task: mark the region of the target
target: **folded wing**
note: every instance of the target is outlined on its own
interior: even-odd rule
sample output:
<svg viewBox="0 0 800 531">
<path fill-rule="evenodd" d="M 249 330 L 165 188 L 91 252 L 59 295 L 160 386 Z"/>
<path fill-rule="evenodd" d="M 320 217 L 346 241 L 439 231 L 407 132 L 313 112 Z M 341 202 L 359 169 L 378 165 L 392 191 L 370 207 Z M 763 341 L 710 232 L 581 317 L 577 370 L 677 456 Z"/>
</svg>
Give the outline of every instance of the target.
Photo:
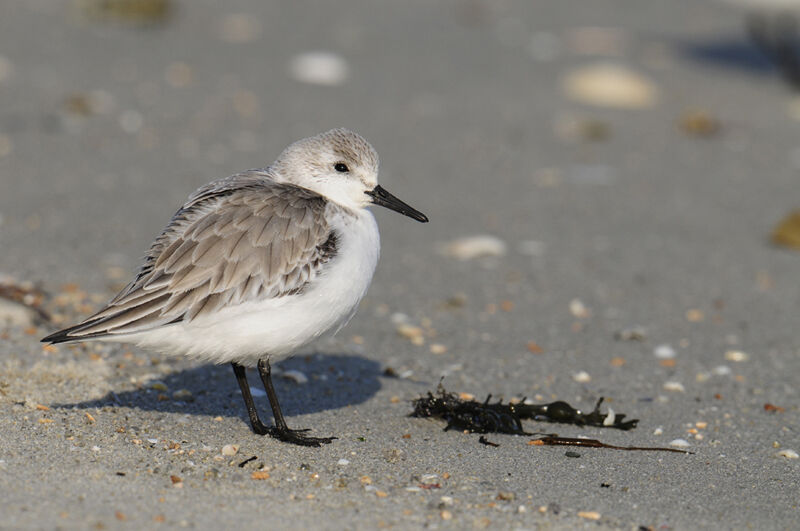
<svg viewBox="0 0 800 531">
<path fill-rule="evenodd" d="M 197 191 L 177 213 L 149 250 L 137 277 L 103 309 L 82 323 L 42 339 L 53 343 L 141 332 L 171 323 L 190 321 L 209 314 L 222 307 L 252 301 L 296 295 L 315 277 L 336 252 L 336 236 L 325 220 L 325 208 L 334 208 L 316 193 L 287 184 L 276 183 L 259 172 L 249 172 L 211 183 Z"/>
</svg>

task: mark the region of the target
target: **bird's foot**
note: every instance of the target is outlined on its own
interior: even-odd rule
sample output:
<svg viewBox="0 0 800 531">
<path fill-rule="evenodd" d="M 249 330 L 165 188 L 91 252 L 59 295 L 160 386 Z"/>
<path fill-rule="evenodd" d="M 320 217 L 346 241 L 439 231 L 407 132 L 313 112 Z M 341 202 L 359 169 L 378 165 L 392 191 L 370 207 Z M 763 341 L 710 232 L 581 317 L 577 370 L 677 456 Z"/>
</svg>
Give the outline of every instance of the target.
<svg viewBox="0 0 800 531">
<path fill-rule="evenodd" d="M 260 420 L 256 422 L 251 422 L 251 426 L 254 433 L 258 435 L 264 435 L 271 434 L 272 429 L 264 424 Z"/>
<path fill-rule="evenodd" d="M 269 428 L 269 435 L 284 442 L 302 446 L 319 447 L 323 444 L 329 444 L 337 437 L 311 437 L 303 435 L 303 432 L 311 431 L 307 429 L 294 430 L 286 428 L 282 429 L 277 427 Z"/>
</svg>

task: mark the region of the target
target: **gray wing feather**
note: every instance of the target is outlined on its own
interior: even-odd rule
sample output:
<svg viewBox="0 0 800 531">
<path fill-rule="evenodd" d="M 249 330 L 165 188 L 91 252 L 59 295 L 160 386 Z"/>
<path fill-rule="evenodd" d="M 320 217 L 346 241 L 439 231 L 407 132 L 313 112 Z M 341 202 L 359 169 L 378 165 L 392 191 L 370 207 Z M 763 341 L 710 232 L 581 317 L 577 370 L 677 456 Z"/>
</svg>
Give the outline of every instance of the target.
<svg viewBox="0 0 800 531">
<path fill-rule="evenodd" d="M 210 313 L 221 307 L 256 300 L 294 295 L 316 276 L 335 253 L 336 237 L 325 218 L 326 209 L 336 208 L 316 193 L 290 185 L 273 182 L 265 173 L 252 171 L 210 183 L 193 194 L 150 248 L 135 279 L 100 311 L 82 323 L 64 331 L 66 339 L 133 333 L 180 321 L 188 321 Z"/>
</svg>

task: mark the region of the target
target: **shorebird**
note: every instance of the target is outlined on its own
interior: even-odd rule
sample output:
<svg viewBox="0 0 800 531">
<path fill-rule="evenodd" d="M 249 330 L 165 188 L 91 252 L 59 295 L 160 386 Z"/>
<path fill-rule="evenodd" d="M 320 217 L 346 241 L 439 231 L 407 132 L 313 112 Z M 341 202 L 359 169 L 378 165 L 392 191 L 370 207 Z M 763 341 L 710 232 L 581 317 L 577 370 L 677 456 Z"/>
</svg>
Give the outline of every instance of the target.
<svg viewBox="0 0 800 531">
<path fill-rule="evenodd" d="M 353 316 L 372 279 L 380 251 L 378 225 L 367 207 L 376 203 L 424 223 L 429 218 L 377 185 L 379 160 L 376 151 L 364 138 L 346 129 L 334 129 L 289 145 L 272 165 L 216 180 L 194 191 L 150 247 L 134 279 L 101 310 L 80 323 L 43 338 L 43 342 L 55 343 L 97 340 L 130 343 L 165 354 L 231 364 L 243 397 L 253 431 L 295 444 L 313 446 L 331 442 L 334 437 L 311 437 L 287 427 L 272 383 L 270 362 L 285 358 L 319 336 L 340 330 Z M 269 427 L 260 421 L 247 380 L 245 367 L 256 365 L 272 409 L 275 426 Z"/>
</svg>

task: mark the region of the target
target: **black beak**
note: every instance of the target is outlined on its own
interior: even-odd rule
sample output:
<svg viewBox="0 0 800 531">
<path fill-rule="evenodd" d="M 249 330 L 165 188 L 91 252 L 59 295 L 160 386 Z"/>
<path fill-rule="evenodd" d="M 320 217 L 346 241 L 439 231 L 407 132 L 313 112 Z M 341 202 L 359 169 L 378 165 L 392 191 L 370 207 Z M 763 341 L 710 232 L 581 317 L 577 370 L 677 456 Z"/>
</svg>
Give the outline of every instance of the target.
<svg viewBox="0 0 800 531">
<path fill-rule="evenodd" d="M 408 205 L 388 192 L 378 185 L 373 190 L 364 192 L 372 198 L 372 202 L 376 204 L 390 209 L 424 223 L 429 221 L 427 216 Z"/>
</svg>

